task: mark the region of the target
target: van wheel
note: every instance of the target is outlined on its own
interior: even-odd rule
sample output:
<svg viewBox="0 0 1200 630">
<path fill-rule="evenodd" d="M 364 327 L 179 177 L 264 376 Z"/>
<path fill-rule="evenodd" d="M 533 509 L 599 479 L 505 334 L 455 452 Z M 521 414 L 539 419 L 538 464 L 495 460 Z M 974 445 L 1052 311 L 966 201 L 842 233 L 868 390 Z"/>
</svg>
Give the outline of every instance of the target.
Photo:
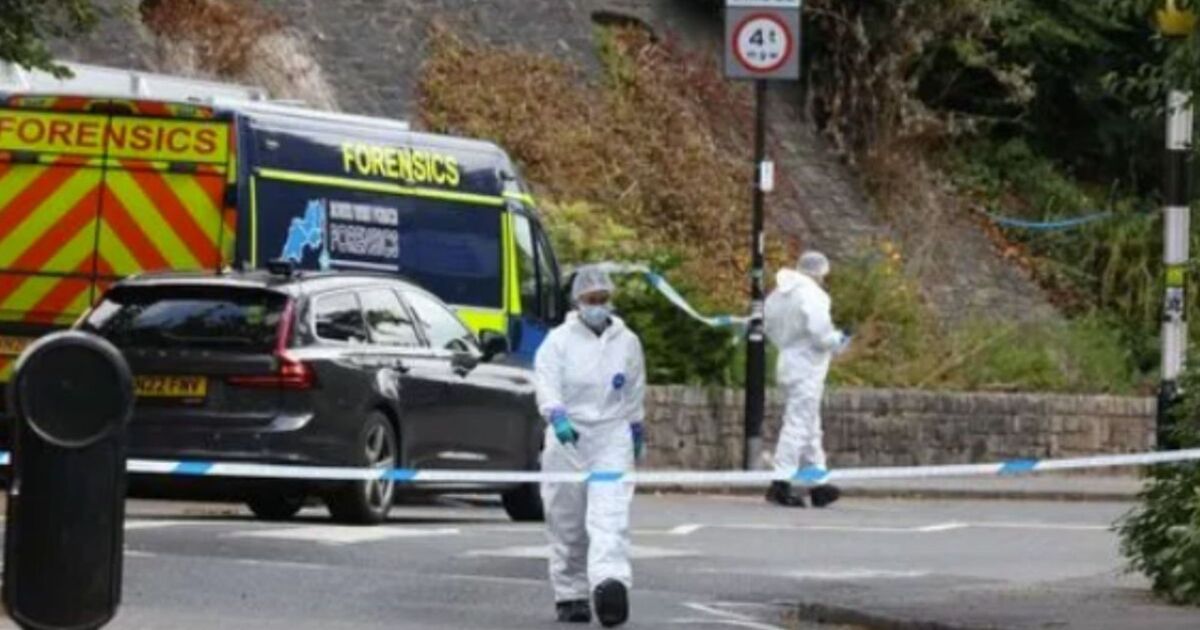
<svg viewBox="0 0 1200 630">
<path fill-rule="evenodd" d="M 303 494 L 280 492 L 265 492 L 247 499 L 247 505 L 251 511 L 258 519 L 268 521 L 286 521 L 295 517 L 304 506 L 306 498 Z"/>
<path fill-rule="evenodd" d="M 523 484 L 509 491 L 502 494 L 502 502 L 506 512 L 513 521 L 520 522 L 539 522 L 544 521 L 544 509 L 540 493 L 539 484 Z"/>
<path fill-rule="evenodd" d="M 385 521 L 393 503 L 395 492 L 395 482 L 389 479 L 352 482 L 344 485 L 328 495 L 327 506 L 334 520 L 341 523 L 367 525 L 379 524 Z M 398 459 L 398 448 L 396 435 L 388 418 L 380 412 L 372 412 L 365 420 L 359 434 L 358 447 L 358 460 L 354 464 L 363 468 L 394 469 Z"/>
</svg>

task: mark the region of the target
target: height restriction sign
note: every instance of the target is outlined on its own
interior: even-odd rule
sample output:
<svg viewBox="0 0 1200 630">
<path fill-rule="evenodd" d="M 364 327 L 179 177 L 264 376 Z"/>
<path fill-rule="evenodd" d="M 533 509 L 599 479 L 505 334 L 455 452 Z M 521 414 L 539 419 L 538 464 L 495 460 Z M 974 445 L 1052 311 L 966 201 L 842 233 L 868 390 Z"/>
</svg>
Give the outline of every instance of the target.
<svg viewBox="0 0 1200 630">
<path fill-rule="evenodd" d="M 726 76 L 730 78 L 747 79 L 772 79 L 795 80 L 799 78 L 799 46 L 801 0 L 727 0 L 725 14 L 725 29 L 726 33 L 725 58 Z"/>
</svg>

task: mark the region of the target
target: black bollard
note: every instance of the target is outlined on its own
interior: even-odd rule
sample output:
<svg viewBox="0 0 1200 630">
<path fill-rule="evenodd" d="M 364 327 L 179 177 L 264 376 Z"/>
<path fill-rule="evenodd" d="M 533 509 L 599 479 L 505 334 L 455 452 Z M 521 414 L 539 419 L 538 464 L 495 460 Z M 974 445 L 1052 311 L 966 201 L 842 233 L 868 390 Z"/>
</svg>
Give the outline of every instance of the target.
<svg viewBox="0 0 1200 630">
<path fill-rule="evenodd" d="M 126 429 L 134 404 L 132 375 L 120 352 L 104 339 L 88 334 L 70 331 L 47 336 L 32 344 L 19 358 L 8 396 L 14 419 L 12 473 L 8 491 L 3 597 L 10 616 L 23 628 L 43 630 L 100 628 L 115 616 L 121 596 L 124 506 L 126 483 Z"/>
</svg>

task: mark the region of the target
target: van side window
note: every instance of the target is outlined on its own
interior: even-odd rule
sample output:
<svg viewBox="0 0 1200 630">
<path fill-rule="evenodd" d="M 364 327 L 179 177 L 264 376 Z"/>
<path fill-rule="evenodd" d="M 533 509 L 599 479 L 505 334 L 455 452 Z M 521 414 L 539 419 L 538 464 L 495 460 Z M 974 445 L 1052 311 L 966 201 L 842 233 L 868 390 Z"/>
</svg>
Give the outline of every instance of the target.
<svg viewBox="0 0 1200 630">
<path fill-rule="evenodd" d="M 539 300 L 539 281 L 532 223 L 528 217 L 517 213 L 511 215 L 514 221 L 520 297 L 522 313 L 526 315 L 540 318 L 542 310 Z"/>
<path fill-rule="evenodd" d="M 316 336 L 322 340 L 358 344 L 367 343 L 368 335 L 357 297 L 352 293 L 347 292 L 317 298 L 315 308 Z"/>
<path fill-rule="evenodd" d="M 558 268 L 545 233 L 540 226 L 535 224 L 537 264 L 539 277 L 540 296 L 541 306 L 540 311 L 545 320 L 552 322 L 558 321 L 561 316 L 559 299 L 560 293 Z"/>
<path fill-rule="evenodd" d="M 417 347 L 421 345 L 414 323 L 396 293 L 388 289 L 371 289 L 363 292 L 360 297 L 367 322 L 374 343 L 379 345 L 409 347 Z"/>
</svg>

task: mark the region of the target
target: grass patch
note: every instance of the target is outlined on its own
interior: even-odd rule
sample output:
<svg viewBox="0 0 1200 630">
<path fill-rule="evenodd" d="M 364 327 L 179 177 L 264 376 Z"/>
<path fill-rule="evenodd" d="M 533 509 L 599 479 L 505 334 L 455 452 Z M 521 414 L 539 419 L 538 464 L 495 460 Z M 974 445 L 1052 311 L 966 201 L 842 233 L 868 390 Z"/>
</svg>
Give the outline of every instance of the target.
<svg viewBox="0 0 1200 630">
<path fill-rule="evenodd" d="M 853 329 L 855 341 L 848 353 L 834 361 L 830 381 L 840 386 L 893 387 L 965 391 L 1040 391 L 1132 394 L 1144 385 L 1135 375 L 1129 350 L 1120 341 L 1119 327 L 1099 315 L 1083 315 L 1067 321 L 1020 323 L 983 319 L 973 320 L 946 331 L 920 297 L 918 288 L 901 271 L 901 261 L 892 244 L 884 243 L 878 253 L 837 268 L 829 286 L 835 310 L 835 320 Z"/>
</svg>

